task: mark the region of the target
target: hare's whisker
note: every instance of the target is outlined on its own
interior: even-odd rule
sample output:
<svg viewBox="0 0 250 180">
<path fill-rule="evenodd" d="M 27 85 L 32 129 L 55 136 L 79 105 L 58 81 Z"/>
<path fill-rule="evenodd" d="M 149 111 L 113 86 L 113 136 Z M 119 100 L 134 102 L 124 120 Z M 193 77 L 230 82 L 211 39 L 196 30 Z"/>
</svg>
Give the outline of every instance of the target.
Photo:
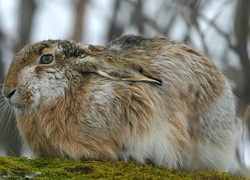
<svg viewBox="0 0 250 180">
<path fill-rule="evenodd" d="M 0 106 L 2 106 L 6 104 L 3 100 L 1 103 L 0 101 Z"/>
<path fill-rule="evenodd" d="M 10 133 L 10 131 L 11 121 L 12 121 L 14 116 L 13 115 L 13 110 L 12 108 L 7 105 L 9 104 L 6 104 L 2 107 L 2 111 L 3 115 L 1 120 L 4 127 L 4 130 L 1 138 L 7 137 Z"/>
</svg>

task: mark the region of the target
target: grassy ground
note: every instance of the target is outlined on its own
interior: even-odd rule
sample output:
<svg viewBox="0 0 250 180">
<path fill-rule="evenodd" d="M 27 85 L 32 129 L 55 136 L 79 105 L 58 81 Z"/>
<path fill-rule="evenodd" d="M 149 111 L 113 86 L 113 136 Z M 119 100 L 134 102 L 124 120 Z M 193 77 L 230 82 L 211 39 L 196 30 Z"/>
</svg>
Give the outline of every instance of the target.
<svg viewBox="0 0 250 180">
<path fill-rule="evenodd" d="M 181 172 L 174 170 L 169 170 L 165 168 L 161 168 L 150 165 L 140 164 L 132 162 L 99 162 L 95 161 L 85 162 L 81 162 L 67 159 L 59 158 L 51 159 L 53 158 L 46 158 L 30 159 L 26 158 L 6 157 L 0 157 L 0 179 L 68 179 L 123 179 L 135 180 L 144 179 L 160 179 L 158 180 L 171 179 L 181 180 L 184 179 L 214 179 L 212 180 L 222 179 L 229 180 L 234 179 L 238 179 L 227 173 L 223 173 L 215 171 L 207 172 L 203 172 L 187 173 Z M 237 178 L 240 179 L 245 179 L 243 178 Z"/>
</svg>

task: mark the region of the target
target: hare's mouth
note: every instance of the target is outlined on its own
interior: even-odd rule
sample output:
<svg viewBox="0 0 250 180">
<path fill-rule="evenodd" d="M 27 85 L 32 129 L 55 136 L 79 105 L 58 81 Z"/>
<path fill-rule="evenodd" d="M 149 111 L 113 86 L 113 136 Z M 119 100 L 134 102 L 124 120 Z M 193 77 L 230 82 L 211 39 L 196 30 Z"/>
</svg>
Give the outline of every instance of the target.
<svg viewBox="0 0 250 180">
<path fill-rule="evenodd" d="M 14 96 L 10 98 L 5 98 L 5 100 L 9 105 L 10 106 L 14 109 L 17 114 L 28 115 L 32 114 L 36 109 L 36 108 L 32 103 L 28 103 L 22 102 L 18 97 L 14 97 Z"/>
<path fill-rule="evenodd" d="M 29 115 L 30 115 L 34 112 L 36 108 L 35 107 L 33 108 L 30 106 L 25 104 L 19 103 L 9 103 L 10 106 L 14 109 L 16 114 Z"/>
</svg>

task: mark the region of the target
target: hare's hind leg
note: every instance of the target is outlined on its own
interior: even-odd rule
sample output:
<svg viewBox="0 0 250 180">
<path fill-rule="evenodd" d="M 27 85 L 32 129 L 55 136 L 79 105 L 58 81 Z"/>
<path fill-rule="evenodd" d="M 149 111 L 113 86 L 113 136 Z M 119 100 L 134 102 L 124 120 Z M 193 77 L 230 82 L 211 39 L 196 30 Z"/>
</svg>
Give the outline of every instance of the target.
<svg viewBox="0 0 250 180">
<path fill-rule="evenodd" d="M 203 111 L 198 119 L 198 129 L 199 137 L 198 143 L 197 147 L 194 146 L 194 148 L 198 148 L 198 150 L 193 152 L 198 152 L 200 168 L 205 169 L 217 169 L 223 171 L 229 171 L 232 164 L 235 160 L 235 152 L 240 131 L 235 119 L 235 113 L 236 105 L 234 96 L 230 87 L 228 87 L 223 96 L 219 100 Z"/>
</svg>

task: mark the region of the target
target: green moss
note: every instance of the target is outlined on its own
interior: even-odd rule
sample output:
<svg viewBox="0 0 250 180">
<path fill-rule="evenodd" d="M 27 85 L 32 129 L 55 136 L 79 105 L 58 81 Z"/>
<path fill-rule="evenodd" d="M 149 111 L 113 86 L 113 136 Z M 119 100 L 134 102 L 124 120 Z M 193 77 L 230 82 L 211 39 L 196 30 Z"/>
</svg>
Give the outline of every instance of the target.
<svg viewBox="0 0 250 180">
<path fill-rule="evenodd" d="M 175 170 L 169 170 L 165 168 L 161 168 L 150 165 L 143 164 L 139 164 L 134 162 L 102 162 L 98 161 L 82 162 L 67 159 L 59 158 L 46 158 L 30 159 L 26 158 L 6 157 L 0 157 L 0 178 L 17 179 L 33 179 L 31 178 L 40 179 L 94 179 L 126 179 L 137 180 L 142 179 L 155 180 L 182 179 L 225 179 L 229 180 L 233 179 L 237 179 L 228 173 L 216 172 L 218 171 L 205 172 L 201 171 L 193 173 L 188 173 L 182 172 Z M 245 179 L 243 178 L 237 178 L 240 179 Z"/>
</svg>

